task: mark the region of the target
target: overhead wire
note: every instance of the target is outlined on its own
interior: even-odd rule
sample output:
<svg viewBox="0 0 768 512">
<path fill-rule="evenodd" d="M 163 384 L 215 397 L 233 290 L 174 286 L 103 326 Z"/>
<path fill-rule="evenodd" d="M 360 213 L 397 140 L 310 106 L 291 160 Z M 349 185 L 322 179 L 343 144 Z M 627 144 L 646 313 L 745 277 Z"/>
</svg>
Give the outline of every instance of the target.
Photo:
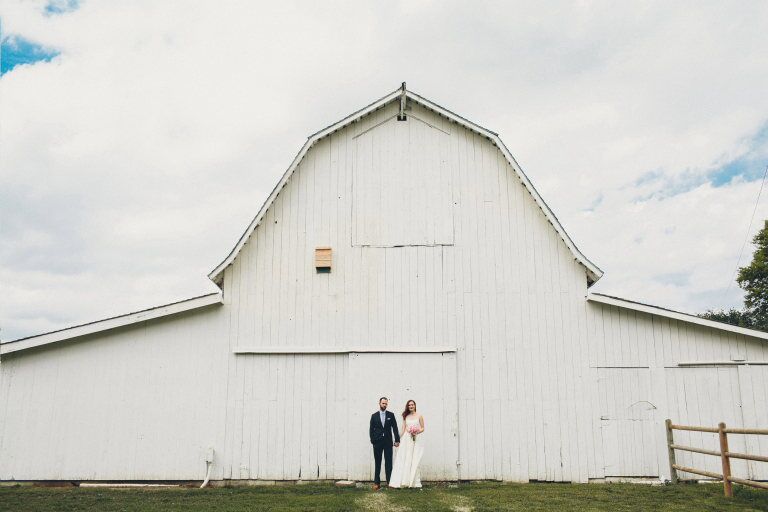
<svg viewBox="0 0 768 512">
<path fill-rule="evenodd" d="M 768 165 L 766 165 L 759 191 L 757 197 L 745 236 L 731 279 L 730 279 L 723 298 L 725 300 L 737 275 L 739 267 L 743 254 L 745 248 L 750 235 L 752 226 L 758 207 L 761 195 L 765 184 L 766 178 L 768 175 Z"/>
</svg>

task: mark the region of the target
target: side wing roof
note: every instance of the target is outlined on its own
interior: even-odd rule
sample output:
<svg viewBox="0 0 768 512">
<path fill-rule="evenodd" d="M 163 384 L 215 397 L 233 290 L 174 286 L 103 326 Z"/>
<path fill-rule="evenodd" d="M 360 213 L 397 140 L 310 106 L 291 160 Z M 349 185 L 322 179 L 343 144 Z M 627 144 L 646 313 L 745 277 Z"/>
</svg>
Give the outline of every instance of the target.
<svg viewBox="0 0 768 512">
<path fill-rule="evenodd" d="M 223 298 L 220 292 L 213 293 L 139 311 L 58 330 L 0 343 L 0 356 L 53 343 L 78 339 L 84 336 L 114 329 L 150 320 L 210 306 L 223 304 Z"/>
<path fill-rule="evenodd" d="M 208 276 L 214 283 L 221 286 L 224 271 L 234 260 L 253 232 L 263 219 L 270 207 L 305 155 L 318 141 L 392 102 L 408 99 L 486 138 L 497 146 L 515 172 L 518 178 L 571 252 L 575 260 L 584 267 L 587 275 L 588 286 L 593 285 L 604 273 L 580 251 L 564 229 L 555 215 L 542 198 L 497 134 L 470 121 L 448 110 L 405 88 L 405 83 L 402 87 L 332 125 L 310 136 L 232 250 L 229 254 Z"/>
<path fill-rule="evenodd" d="M 668 318 L 679 321 L 723 331 L 725 331 L 761 339 L 768 340 L 768 333 L 753 329 L 740 327 L 703 318 L 693 315 L 660 307 L 629 300 L 613 296 L 597 293 L 590 293 L 586 296 L 588 302 L 603 304 L 632 310 L 644 313 Z"/>
</svg>

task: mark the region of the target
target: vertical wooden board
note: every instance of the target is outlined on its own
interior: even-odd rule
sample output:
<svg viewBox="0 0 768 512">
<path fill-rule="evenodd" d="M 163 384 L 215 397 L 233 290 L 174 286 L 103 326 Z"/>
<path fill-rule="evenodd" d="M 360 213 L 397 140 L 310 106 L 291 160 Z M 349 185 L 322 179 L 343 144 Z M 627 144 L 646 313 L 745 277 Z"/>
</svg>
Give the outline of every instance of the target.
<svg viewBox="0 0 768 512">
<path fill-rule="evenodd" d="M 576 370 L 579 365 L 577 330 L 578 326 L 573 308 L 565 289 L 557 295 L 560 301 L 561 313 L 558 328 L 561 334 L 561 363 L 564 369 L 565 380 L 563 384 L 565 389 L 566 399 L 564 406 L 565 424 L 561 425 L 561 435 L 564 440 L 563 469 L 564 473 L 563 477 L 565 481 L 579 482 L 579 468 L 581 464 L 578 435 L 579 431 L 579 426 L 576 407 L 577 401 L 576 393 L 578 384 L 578 380 L 576 376 Z"/>
<path fill-rule="evenodd" d="M 300 338 L 300 326 L 302 322 L 299 306 L 300 285 L 302 273 L 302 264 L 304 252 L 304 240 L 303 236 L 305 215 L 303 208 L 303 191 L 301 185 L 301 175 L 295 171 L 289 183 L 291 193 L 289 209 L 290 223 L 284 224 L 283 229 L 289 231 L 285 255 L 286 260 L 286 279 L 280 285 L 286 288 L 287 296 L 285 326 L 285 333 L 284 344 L 291 344 Z M 251 313 L 256 315 L 259 310 L 255 310 Z"/>
<path fill-rule="evenodd" d="M 648 349 L 638 331 L 638 320 L 636 311 L 628 311 L 627 320 L 629 324 L 628 328 L 629 332 L 629 341 L 631 357 L 629 361 L 629 365 L 634 366 L 648 366 Z"/>
<path fill-rule="evenodd" d="M 616 339 L 614 331 L 614 324 L 613 320 L 615 314 L 613 306 L 610 306 L 602 309 L 603 333 L 603 337 L 602 354 L 599 360 L 601 367 L 606 367 L 615 366 L 617 361 L 616 354 L 617 339 Z"/>
<path fill-rule="evenodd" d="M 729 349 L 728 358 L 731 360 L 744 360 L 746 356 L 745 344 L 743 342 L 743 336 L 739 334 L 730 333 L 728 337 L 729 339 Z"/>
<path fill-rule="evenodd" d="M 554 326 L 555 320 L 554 304 L 551 291 L 545 291 L 544 295 L 541 300 L 545 307 L 545 333 L 544 345 L 547 349 L 547 361 L 551 364 L 549 378 L 545 380 L 547 387 L 547 395 L 545 399 L 545 429 L 547 452 L 547 481 L 562 481 L 562 441 L 560 435 L 560 427 L 561 421 L 559 407 L 559 390 L 562 368 L 558 363 L 557 359 L 556 336 Z"/>
<path fill-rule="evenodd" d="M 717 369 L 717 377 L 716 386 L 717 402 L 728 406 L 724 420 L 726 424 L 739 425 L 744 425 L 743 402 L 739 369 L 722 367 Z M 746 436 L 729 436 L 729 449 L 734 451 L 745 452 L 747 448 L 746 441 Z M 731 468 L 734 474 L 739 474 L 746 475 L 748 472 L 748 461 L 744 460 L 731 460 Z M 704 398 L 700 401 L 704 404 L 708 405 L 712 403 Z"/>
<path fill-rule="evenodd" d="M 666 372 L 661 363 L 651 366 L 650 371 L 651 380 L 650 385 L 650 393 L 657 408 L 653 432 L 653 445 L 648 448 L 656 455 L 655 466 L 661 480 L 672 480 L 669 471 L 665 420 L 670 417 L 670 402 L 671 398 L 667 392 Z"/>
<path fill-rule="evenodd" d="M 676 361 L 687 361 L 691 360 L 691 355 L 689 352 L 689 348 L 686 340 L 683 339 L 680 332 L 680 322 L 673 320 L 668 320 L 668 326 L 670 339 L 670 343 L 672 348 L 672 353 L 676 355 Z M 696 357 L 694 352 L 693 357 Z"/>
<path fill-rule="evenodd" d="M 451 204 L 450 183 L 440 179 L 441 157 L 438 151 L 444 133 L 414 118 L 406 122 L 398 122 L 394 117 L 355 138 L 357 157 L 354 164 L 353 195 L 353 245 L 381 246 L 453 244 L 453 228 L 445 220 L 451 218 Z M 435 229 L 441 229 L 440 233 L 435 234 Z"/>
<path fill-rule="evenodd" d="M 587 483 L 589 476 L 590 470 L 593 465 L 593 453 L 594 449 L 589 442 L 590 427 L 588 422 L 592 414 L 589 400 L 585 400 L 585 396 L 593 396 L 586 384 L 585 373 L 589 372 L 590 362 L 589 347 L 587 343 L 588 329 L 586 323 L 586 305 L 584 301 L 580 301 L 571 304 L 571 308 L 575 330 L 574 337 L 574 350 L 576 355 L 577 365 L 574 371 L 574 408 L 576 448 L 578 460 L 575 470 L 576 482 Z"/>
<path fill-rule="evenodd" d="M 303 416 L 302 412 L 307 404 L 304 398 L 303 376 L 305 376 L 305 364 L 306 358 L 297 354 L 294 358 L 294 379 L 292 407 L 292 419 L 290 428 L 292 455 L 290 469 L 290 479 L 300 479 L 302 467 L 303 446 L 299 441 L 303 439 L 303 427 L 302 422 Z"/>
<path fill-rule="evenodd" d="M 277 226 L 282 225 L 279 231 L 280 237 L 280 248 L 276 255 L 279 261 L 279 273 L 276 277 L 277 282 L 275 287 L 278 303 L 278 317 L 277 322 L 278 334 L 277 338 L 280 345 L 286 345 L 293 339 L 292 332 L 293 306 L 291 298 L 294 279 L 291 269 L 291 265 L 296 259 L 293 252 L 291 235 L 294 231 L 292 220 L 292 205 L 295 201 L 293 194 L 293 187 L 285 186 L 282 192 L 282 203 Z M 254 310 L 248 311 L 253 316 Z"/>
<path fill-rule="evenodd" d="M 768 423 L 768 392 L 765 384 L 768 380 L 768 366 L 739 366 L 738 371 L 738 380 L 742 400 L 743 428 L 764 428 Z M 729 435 L 729 445 L 733 438 L 742 437 L 746 453 L 764 456 L 768 455 L 768 436 L 752 435 Z M 756 461 L 748 461 L 747 466 L 747 478 L 755 480 L 768 480 L 768 464 Z M 740 476 L 734 471 L 735 476 Z"/>
<path fill-rule="evenodd" d="M 546 357 L 541 349 L 546 349 L 547 340 L 545 328 L 546 320 L 543 321 L 546 308 L 540 295 L 530 294 L 528 297 L 530 306 L 532 331 L 530 339 L 534 357 L 532 369 L 533 369 L 535 395 L 534 410 L 537 417 L 536 422 L 536 457 L 537 480 L 546 480 L 551 479 L 547 473 L 547 452 L 552 446 L 547 436 L 546 423 L 551 420 L 547 412 L 550 398 L 546 385 L 552 379 L 546 378 L 543 383 L 538 377 L 544 373 Z"/>
<path fill-rule="evenodd" d="M 466 428 L 461 431 L 468 434 L 463 438 L 466 439 L 466 450 L 462 450 L 463 457 L 462 478 L 467 479 L 480 479 L 485 478 L 479 468 L 482 460 L 482 454 L 480 453 L 483 447 L 482 442 L 482 436 L 478 436 L 476 423 L 477 409 L 477 399 L 473 399 L 464 400 L 467 419 Z"/>
<path fill-rule="evenodd" d="M 567 380 L 565 384 L 567 390 L 568 402 L 566 403 L 570 427 L 563 429 L 568 439 L 568 464 L 566 468 L 568 472 L 568 479 L 573 482 L 585 481 L 587 464 L 587 458 L 584 452 L 585 447 L 581 435 L 581 425 L 579 418 L 582 411 L 580 401 L 581 389 L 580 372 L 582 366 L 589 366 L 586 358 L 582 359 L 583 355 L 580 338 L 579 316 L 574 303 L 566 293 L 561 292 L 560 296 L 563 313 L 560 327 L 565 335 L 563 350 L 563 363 L 566 369 Z"/>
</svg>

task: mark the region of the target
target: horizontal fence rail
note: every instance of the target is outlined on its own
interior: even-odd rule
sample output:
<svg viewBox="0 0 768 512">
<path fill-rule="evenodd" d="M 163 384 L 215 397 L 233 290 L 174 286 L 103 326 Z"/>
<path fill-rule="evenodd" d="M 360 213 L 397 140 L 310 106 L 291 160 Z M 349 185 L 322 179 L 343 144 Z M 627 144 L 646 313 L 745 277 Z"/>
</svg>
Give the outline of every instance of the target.
<svg viewBox="0 0 768 512">
<path fill-rule="evenodd" d="M 731 475 L 730 459 L 734 458 L 755 461 L 768 462 L 768 456 L 731 452 L 728 447 L 728 434 L 757 435 L 768 435 L 768 429 L 727 428 L 725 423 L 720 423 L 717 428 L 698 426 L 681 425 L 673 424 L 671 420 L 667 418 L 666 423 L 667 441 L 671 479 L 674 484 L 678 483 L 678 471 L 704 476 L 723 481 L 725 497 L 733 497 L 733 491 L 732 484 L 735 483 L 768 490 L 768 483 L 735 477 Z M 722 474 L 706 471 L 701 469 L 678 465 L 675 456 L 675 450 L 685 451 L 720 457 L 722 467 Z M 673 430 L 712 433 L 718 434 L 720 447 L 719 451 L 675 444 Z"/>
</svg>

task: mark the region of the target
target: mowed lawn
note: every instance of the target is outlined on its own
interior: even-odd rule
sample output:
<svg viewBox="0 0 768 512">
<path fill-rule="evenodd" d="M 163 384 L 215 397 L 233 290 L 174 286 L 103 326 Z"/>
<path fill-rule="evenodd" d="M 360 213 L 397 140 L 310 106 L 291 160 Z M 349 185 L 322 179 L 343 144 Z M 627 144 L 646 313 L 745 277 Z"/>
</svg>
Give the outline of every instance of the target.
<svg viewBox="0 0 768 512">
<path fill-rule="evenodd" d="M 272 486 L 202 489 L 186 488 L 124 489 L 9 487 L 0 488 L 0 511 L 251 511 L 255 510 L 370 511 L 481 511 L 494 510 L 517 511 L 638 511 L 642 510 L 683 511 L 768 511 L 768 492 L 737 487 L 734 499 L 723 498 L 721 485 L 714 484 L 698 485 L 657 486 L 622 484 L 522 484 L 475 483 L 452 487 L 441 485 L 429 486 L 422 490 L 386 490 L 374 492 L 367 488 L 338 488 L 329 484 Z"/>
</svg>

